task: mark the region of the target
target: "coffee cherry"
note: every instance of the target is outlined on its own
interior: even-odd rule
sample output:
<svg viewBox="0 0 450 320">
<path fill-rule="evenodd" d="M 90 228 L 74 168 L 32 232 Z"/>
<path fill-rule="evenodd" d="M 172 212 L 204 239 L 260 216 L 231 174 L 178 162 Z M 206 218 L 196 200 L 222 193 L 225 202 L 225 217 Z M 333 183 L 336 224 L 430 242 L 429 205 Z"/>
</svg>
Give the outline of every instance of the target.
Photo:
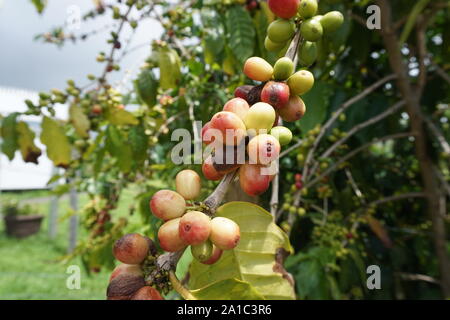
<svg viewBox="0 0 450 320">
<path fill-rule="evenodd" d="M 114 278 L 109 284 L 107 290 L 107 300 L 129 300 L 133 294 L 143 287 L 145 286 L 144 277 L 132 274 L 121 274 Z"/>
<path fill-rule="evenodd" d="M 245 100 L 241 98 L 233 98 L 226 103 L 223 108 L 223 111 L 227 111 L 235 113 L 241 120 L 245 120 L 244 119 L 247 114 L 250 107 L 246 100 Z"/>
<path fill-rule="evenodd" d="M 269 81 L 265 85 L 261 93 L 261 101 L 269 104 L 276 109 L 280 109 L 284 107 L 288 101 L 290 93 L 289 87 L 286 83 L 282 82 Z"/>
<path fill-rule="evenodd" d="M 221 179 L 225 175 L 223 174 L 218 172 L 213 165 L 212 157 L 211 155 L 209 156 L 204 161 L 202 167 L 202 171 L 205 178 L 209 180 L 216 181 Z"/>
<path fill-rule="evenodd" d="M 126 274 L 131 275 L 139 276 L 143 277 L 143 273 L 140 265 L 134 264 L 124 264 L 122 263 L 117 266 L 112 272 L 109 280 L 110 282 L 115 278 L 120 275 Z"/>
<path fill-rule="evenodd" d="M 211 230 L 211 221 L 209 217 L 205 214 L 199 211 L 188 211 L 181 219 L 179 225 L 179 232 L 180 238 L 184 240 L 188 244 L 193 245 L 197 245 L 205 242 L 208 238 L 210 234 Z"/>
<path fill-rule="evenodd" d="M 265 192 L 268 188 L 273 177 L 263 170 L 268 170 L 264 165 L 252 164 L 245 164 L 241 166 L 239 173 L 239 178 L 241 189 L 247 194 L 251 196 L 256 196 L 261 194 Z"/>
<path fill-rule="evenodd" d="M 312 17 L 316 14 L 318 7 L 317 1 L 315 0 L 301 0 L 298 10 L 299 15 L 304 19 L 307 19 Z"/>
<path fill-rule="evenodd" d="M 283 126 L 276 126 L 272 128 L 270 132 L 270 135 L 274 136 L 279 142 L 281 146 L 283 146 L 289 144 L 292 139 L 292 132 L 287 128 Z"/>
<path fill-rule="evenodd" d="M 212 117 L 211 122 L 211 128 L 219 131 L 220 133 L 216 138 L 224 144 L 229 145 L 236 145 L 240 143 L 246 134 L 246 128 L 242 120 L 234 113 L 227 111 L 222 111 L 217 113 Z"/>
<path fill-rule="evenodd" d="M 294 70 L 294 66 L 293 62 L 290 58 L 286 57 L 282 57 L 275 62 L 273 76 L 275 80 L 279 81 L 283 81 L 287 79 L 293 74 Z"/>
<path fill-rule="evenodd" d="M 113 249 L 113 253 L 116 259 L 126 264 L 138 264 L 142 263 L 147 256 L 149 252 L 149 244 L 148 240 L 144 237 L 136 233 L 127 234 L 115 242 Z"/>
<path fill-rule="evenodd" d="M 208 130 L 212 129 L 211 128 L 211 126 L 210 122 L 208 122 L 202 127 L 201 134 L 202 138 L 202 142 L 208 145 L 213 142 L 215 138 L 214 135 L 210 134 L 207 134 Z"/>
<path fill-rule="evenodd" d="M 223 250 L 228 250 L 232 249 L 238 245 L 240 238 L 240 229 L 238 225 L 232 220 L 224 217 L 216 217 L 211 220 L 211 230 L 210 239 L 214 245 Z"/>
<path fill-rule="evenodd" d="M 213 252 L 213 245 L 211 241 L 210 240 L 206 240 L 206 241 L 200 244 L 196 245 L 191 245 L 191 252 L 194 258 L 200 262 L 204 262 L 209 260 L 212 256 Z"/>
<path fill-rule="evenodd" d="M 237 146 L 226 146 L 216 147 L 212 155 L 212 161 L 214 168 L 218 173 L 222 174 L 226 174 L 231 172 L 238 168 L 241 164 L 245 162 L 245 151 L 244 144 Z"/>
<path fill-rule="evenodd" d="M 184 199 L 189 200 L 193 200 L 197 198 L 200 194 L 201 190 L 201 181 L 199 175 L 195 171 L 191 170 L 181 170 L 176 176 L 176 189 L 179 194 L 183 196 Z"/>
<path fill-rule="evenodd" d="M 164 298 L 160 295 L 159 291 L 152 287 L 148 286 L 144 286 L 135 293 L 131 298 L 131 300 L 164 300 Z"/>
<path fill-rule="evenodd" d="M 273 73 L 273 69 L 271 65 L 265 60 L 259 57 L 251 57 L 246 60 L 243 70 L 245 75 L 251 79 L 257 81 L 263 81 L 261 82 L 267 81 L 271 78 Z"/>
<path fill-rule="evenodd" d="M 304 103 L 302 99 L 296 95 L 292 95 L 284 108 L 278 110 L 278 112 L 281 118 L 285 121 L 289 122 L 293 122 L 298 120 L 303 117 L 304 113 L 306 112 L 306 108 Z"/>
<path fill-rule="evenodd" d="M 213 251 L 211 256 L 208 260 L 201 262 L 203 261 L 200 261 L 201 263 L 209 265 L 216 263 L 220 258 L 223 252 L 223 251 L 213 244 Z"/>
<path fill-rule="evenodd" d="M 279 51 L 287 44 L 284 42 L 275 42 L 271 40 L 267 35 L 264 42 L 264 45 L 267 51 L 276 52 L 274 51 Z"/>
<path fill-rule="evenodd" d="M 234 96 L 237 98 L 241 98 L 247 101 L 248 103 L 248 95 L 249 91 L 255 86 L 249 85 L 244 85 L 236 88 L 234 92 Z"/>
<path fill-rule="evenodd" d="M 296 15 L 300 0 L 268 0 L 268 5 L 270 9 L 273 13 L 279 17 L 286 19 L 290 19 Z"/>
<path fill-rule="evenodd" d="M 344 18 L 341 12 L 337 11 L 332 11 L 327 13 L 320 19 L 320 23 L 323 27 L 323 31 L 325 34 L 329 34 L 334 32 L 343 24 L 344 20 Z"/>
<path fill-rule="evenodd" d="M 321 23 L 316 19 L 309 19 L 302 22 L 300 30 L 301 34 L 305 40 L 314 42 L 319 40 L 322 36 L 323 32 L 323 29 Z"/>
<path fill-rule="evenodd" d="M 259 102 L 250 107 L 249 111 L 244 121 L 247 130 L 251 129 L 256 130 L 256 133 L 264 133 L 268 132 L 271 128 L 274 122 L 276 115 L 274 108 L 270 105 L 263 102 Z"/>
<path fill-rule="evenodd" d="M 171 252 L 175 252 L 180 250 L 184 248 L 188 245 L 180 236 L 179 231 L 179 227 L 181 218 L 176 218 L 166 222 L 159 228 L 158 233 L 158 239 L 161 247 L 164 251 Z"/>
<path fill-rule="evenodd" d="M 317 57 L 317 48 L 316 43 L 307 41 L 302 44 L 302 45 L 298 53 L 298 60 L 301 65 L 305 67 L 307 67 L 311 65 L 316 61 Z"/>
<path fill-rule="evenodd" d="M 249 156 L 250 163 L 257 164 L 262 164 L 266 165 L 271 163 L 274 160 L 278 158 L 281 149 L 279 141 L 273 136 L 268 134 L 261 134 L 252 138 L 249 142 L 247 147 L 247 151 Z"/>
<path fill-rule="evenodd" d="M 150 207 L 153 214 L 157 217 L 165 221 L 179 217 L 183 215 L 186 209 L 186 204 L 185 200 L 181 195 L 176 192 L 169 190 L 160 190 L 154 194 L 150 202 Z"/>
<path fill-rule="evenodd" d="M 292 75 L 287 81 L 288 86 L 289 86 L 291 96 L 292 95 L 300 95 L 304 94 L 310 90 L 313 87 L 314 83 L 314 77 L 312 73 L 306 70 L 300 70 Z"/>
<path fill-rule="evenodd" d="M 265 84 L 261 84 L 257 86 L 254 86 L 249 92 L 247 97 L 247 101 L 249 104 L 251 106 L 261 101 L 261 92 Z"/>
<path fill-rule="evenodd" d="M 285 45 L 288 40 L 292 38 L 295 32 L 295 25 L 293 21 L 282 19 L 276 19 L 270 24 L 267 29 L 267 37 L 274 43 L 278 44 L 283 43 Z"/>
</svg>

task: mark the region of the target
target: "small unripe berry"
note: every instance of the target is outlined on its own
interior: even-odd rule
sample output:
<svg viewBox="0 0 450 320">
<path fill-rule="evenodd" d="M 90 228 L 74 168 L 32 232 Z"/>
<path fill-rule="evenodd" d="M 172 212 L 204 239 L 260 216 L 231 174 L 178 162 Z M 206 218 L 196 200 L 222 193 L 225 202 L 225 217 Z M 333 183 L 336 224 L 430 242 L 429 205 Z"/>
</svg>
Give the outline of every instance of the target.
<svg viewBox="0 0 450 320">
<path fill-rule="evenodd" d="M 176 189 L 178 193 L 182 195 L 184 199 L 189 200 L 193 200 L 197 198 L 200 194 L 201 190 L 201 181 L 199 175 L 195 171 L 191 170 L 182 170 L 177 174 L 176 179 Z"/>
<path fill-rule="evenodd" d="M 194 258 L 200 262 L 204 262 L 209 260 L 212 256 L 213 252 L 213 245 L 211 241 L 210 240 L 206 240 L 206 241 L 200 244 L 196 245 L 191 245 L 191 252 Z"/>
<path fill-rule="evenodd" d="M 211 231 L 211 221 L 209 217 L 203 213 L 199 211 L 188 211 L 181 219 L 179 225 L 179 235 L 187 244 L 196 245 L 200 244 L 206 241 L 210 235 Z"/>
<path fill-rule="evenodd" d="M 113 253 L 116 259 L 126 264 L 138 264 L 142 263 L 147 256 L 150 248 L 148 240 L 144 237 L 136 233 L 132 233 L 124 236 L 115 242 L 113 249 Z"/>
<path fill-rule="evenodd" d="M 211 256 L 208 260 L 201 262 L 203 261 L 200 261 L 201 263 L 209 265 L 216 263 L 220 258 L 223 252 L 223 251 L 213 244 L 213 251 Z"/>
<path fill-rule="evenodd" d="M 220 249 L 224 250 L 228 250 L 232 249 L 238 245 L 240 238 L 240 229 L 238 225 L 232 220 L 224 217 L 216 217 L 211 220 L 211 229 L 210 240 Z"/>
<path fill-rule="evenodd" d="M 179 232 L 179 227 L 181 218 L 175 218 L 177 219 L 170 220 L 166 222 L 162 225 L 158 231 L 158 238 L 160 245 L 162 249 L 168 252 L 175 252 L 180 250 L 186 247 L 187 243 L 180 237 Z"/>
<path fill-rule="evenodd" d="M 186 209 L 186 204 L 185 200 L 181 195 L 176 192 L 169 190 L 160 190 L 154 194 L 150 202 L 150 206 L 151 210 L 155 216 L 166 221 L 172 219 L 180 217 L 183 215 Z"/>
</svg>

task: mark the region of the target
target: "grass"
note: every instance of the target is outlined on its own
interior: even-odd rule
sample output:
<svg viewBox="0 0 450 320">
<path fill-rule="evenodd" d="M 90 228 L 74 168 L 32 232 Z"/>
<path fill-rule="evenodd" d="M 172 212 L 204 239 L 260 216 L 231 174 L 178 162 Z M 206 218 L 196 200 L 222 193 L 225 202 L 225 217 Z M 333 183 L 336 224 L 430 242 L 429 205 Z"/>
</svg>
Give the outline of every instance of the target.
<svg viewBox="0 0 450 320">
<path fill-rule="evenodd" d="M 104 269 L 99 273 L 88 276 L 84 270 L 79 258 L 65 265 L 56 260 L 67 253 L 69 222 L 66 215 L 69 210 L 69 203 L 67 197 L 60 200 L 58 214 L 61 219 L 58 223 L 58 231 L 55 239 L 50 239 L 48 235 L 48 223 L 49 201 L 41 199 L 50 195 L 47 191 L 11 193 L 1 193 L 0 200 L 15 199 L 23 201 L 29 201 L 33 199 L 40 198 L 32 207 L 45 216 L 42 225 L 41 231 L 37 234 L 24 239 L 18 239 L 7 237 L 4 228 L 4 224 L 0 222 L 0 299 L 105 299 L 105 293 L 110 271 Z M 67 289 L 66 282 L 70 274 L 66 272 L 69 265 L 78 265 L 81 272 L 81 289 Z M 132 200 L 133 190 L 126 190 L 119 207 L 114 215 L 125 215 L 128 207 Z M 79 206 L 82 207 L 87 201 L 87 195 L 80 195 L 79 200 Z M 87 233 L 80 227 L 78 237 L 83 238 Z M 137 220 L 140 217 L 132 217 Z"/>
</svg>

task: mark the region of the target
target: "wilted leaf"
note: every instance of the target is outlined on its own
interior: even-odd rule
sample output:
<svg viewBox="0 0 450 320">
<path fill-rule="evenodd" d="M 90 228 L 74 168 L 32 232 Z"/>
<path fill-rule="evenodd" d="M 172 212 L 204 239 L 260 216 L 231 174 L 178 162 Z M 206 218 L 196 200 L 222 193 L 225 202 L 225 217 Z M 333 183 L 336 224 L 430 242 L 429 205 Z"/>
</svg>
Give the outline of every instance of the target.
<svg viewBox="0 0 450 320">
<path fill-rule="evenodd" d="M 69 109 L 69 118 L 74 127 L 76 132 L 82 137 L 88 137 L 88 132 L 90 128 L 90 122 L 88 118 L 84 113 L 82 108 L 75 104 L 72 104 Z"/>
<path fill-rule="evenodd" d="M 280 251 L 291 252 L 292 250 L 287 235 L 274 223 L 271 215 L 259 206 L 246 202 L 230 202 L 217 209 L 217 216 L 222 216 L 232 219 L 240 226 L 241 238 L 237 247 L 232 250 L 224 251 L 219 261 L 212 265 L 205 265 L 193 260 L 190 271 L 190 289 L 195 290 L 211 286 L 209 294 L 214 297 L 227 296 L 223 289 L 220 285 L 213 285 L 221 281 L 236 279 L 250 284 L 247 291 L 242 291 L 242 283 L 232 281 L 226 284 L 240 286 L 233 289 L 229 288 L 226 290 L 236 290 L 233 299 L 242 299 L 253 295 L 253 290 L 266 299 L 294 299 L 295 295 L 292 284 L 289 277 L 278 261 Z"/>
<path fill-rule="evenodd" d="M 134 125 L 138 124 L 138 121 L 135 116 L 131 113 L 123 109 L 115 107 L 112 107 L 108 109 L 106 113 L 106 117 L 109 122 L 114 125 Z"/>
<path fill-rule="evenodd" d="M 160 84 L 161 88 L 166 89 L 171 89 L 176 87 L 181 77 L 181 62 L 179 57 L 176 51 L 167 47 L 163 47 L 159 49 L 158 55 L 160 72 Z"/>
<path fill-rule="evenodd" d="M 55 120 L 48 117 L 44 117 L 42 124 L 42 132 L 40 138 L 43 144 L 47 146 L 47 151 L 46 151 L 48 158 L 52 160 L 55 166 L 60 167 L 67 168 L 68 165 L 71 159 L 71 146 L 62 126 Z"/>
<path fill-rule="evenodd" d="M 12 113 L 5 117 L 2 121 L 1 127 L 2 147 L 2 152 L 7 156 L 9 160 L 14 159 L 15 151 L 19 149 L 18 140 L 17 130 L 16 129 L 17 125 L 16 121 L 17 119 L 18 113 Z"/>
<path fill-rule="evenodd" d="M 158 82 L 155 78 L 153 72 L 147 69 L 142 71 L 141 72 L 136 81 L 136 88 L 140 98 L 147 106 L 151 107 L 155 105 L 157 100 L 157 96 Z"/>
<path fill-rule="evenodd" d="M 233 53 L 240 62 L 244 63 L 246 59 L 252 56 L 255 45 L 255 32 L 251 18 L 247 10 L 246 10 L 241 6 L 233 6 L 226 11 L 226 19 L 229 45 Z"/>
<path fill-rule="evenodd" d="M 26 123 L 21 121 L 17 124 L 18 142 L 22 156 L 23 160 L 26 162 L 38 163 L 38 159 L 41 154 L 41 150 L 36 146 L 34 142 L 35 134 L 29 127 Z"/>
</svg>

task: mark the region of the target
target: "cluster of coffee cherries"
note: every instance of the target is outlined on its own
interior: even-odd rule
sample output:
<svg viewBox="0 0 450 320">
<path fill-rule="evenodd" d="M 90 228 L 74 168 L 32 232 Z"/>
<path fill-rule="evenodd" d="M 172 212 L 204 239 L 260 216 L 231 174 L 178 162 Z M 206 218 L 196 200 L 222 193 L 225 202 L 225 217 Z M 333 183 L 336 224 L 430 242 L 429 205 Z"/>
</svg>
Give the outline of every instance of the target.
<svg viewBox="0 0 450 320">
<path fill-rule="evenodd" d="M 127 234 L 115 242 L 113 249 L 114 257 L 121 262 L 113 271 L 110 277 L 107 292 L 107 300 L 164 300 L 158 290 L 146 283 L 143 268 L 144 263 L 149 259 L 154 259 L 157 253 L 156 248 L 152 240 L 147 237 L 136 233 Z"/>
<path fill-rule="evenodd" d="M 165 221 L 159 229 L 158 234 L 159 243 L 162 249 L 168 252 L 175 252 L 183 249 L 190 245 L 193 257 L 203 264 L 213 264 L 219 260 L 223 250 L 230 250 L 237 246 L 240 239 L 240 228 L 233 220 L 223 217 L 215 217 L 211 219 L 208 215 L 195 209 L 202 209 L 201 205 L 195 206 L 193 202 L 200 195 L 201 189 L 201 183 L 199 175 L 194 170 L 181 170 L 176 177 L 176 192 L 171 190 L 160 190 L 153 195 L 150 202 L 150 207 L 153 214 L 157 217 Z"/>
<path fill-rule="evenodd" d="M 286 49 L 295 32 L 296 22 L 301 21 L 300 30 L 301 35 L 304 41 L 298 53 L 299 63 L 303 66 L 309 66 L 317 59 L 317 49 L 316 42 L 320 40 L 323 36 L 331 34 L 337 30 L 342 24 L 344 20 L 343 15 L 338 11 L 331 11 L 323 15 L 317 15 L 318 5 L 317 0 L 269 0 L 268 4 L 271 11 L 280 18 L 272 22 L 268 27 L 265 42 L 265 48 L 269 51 L 274 51 L 278 52 Z"/>
</svg>

